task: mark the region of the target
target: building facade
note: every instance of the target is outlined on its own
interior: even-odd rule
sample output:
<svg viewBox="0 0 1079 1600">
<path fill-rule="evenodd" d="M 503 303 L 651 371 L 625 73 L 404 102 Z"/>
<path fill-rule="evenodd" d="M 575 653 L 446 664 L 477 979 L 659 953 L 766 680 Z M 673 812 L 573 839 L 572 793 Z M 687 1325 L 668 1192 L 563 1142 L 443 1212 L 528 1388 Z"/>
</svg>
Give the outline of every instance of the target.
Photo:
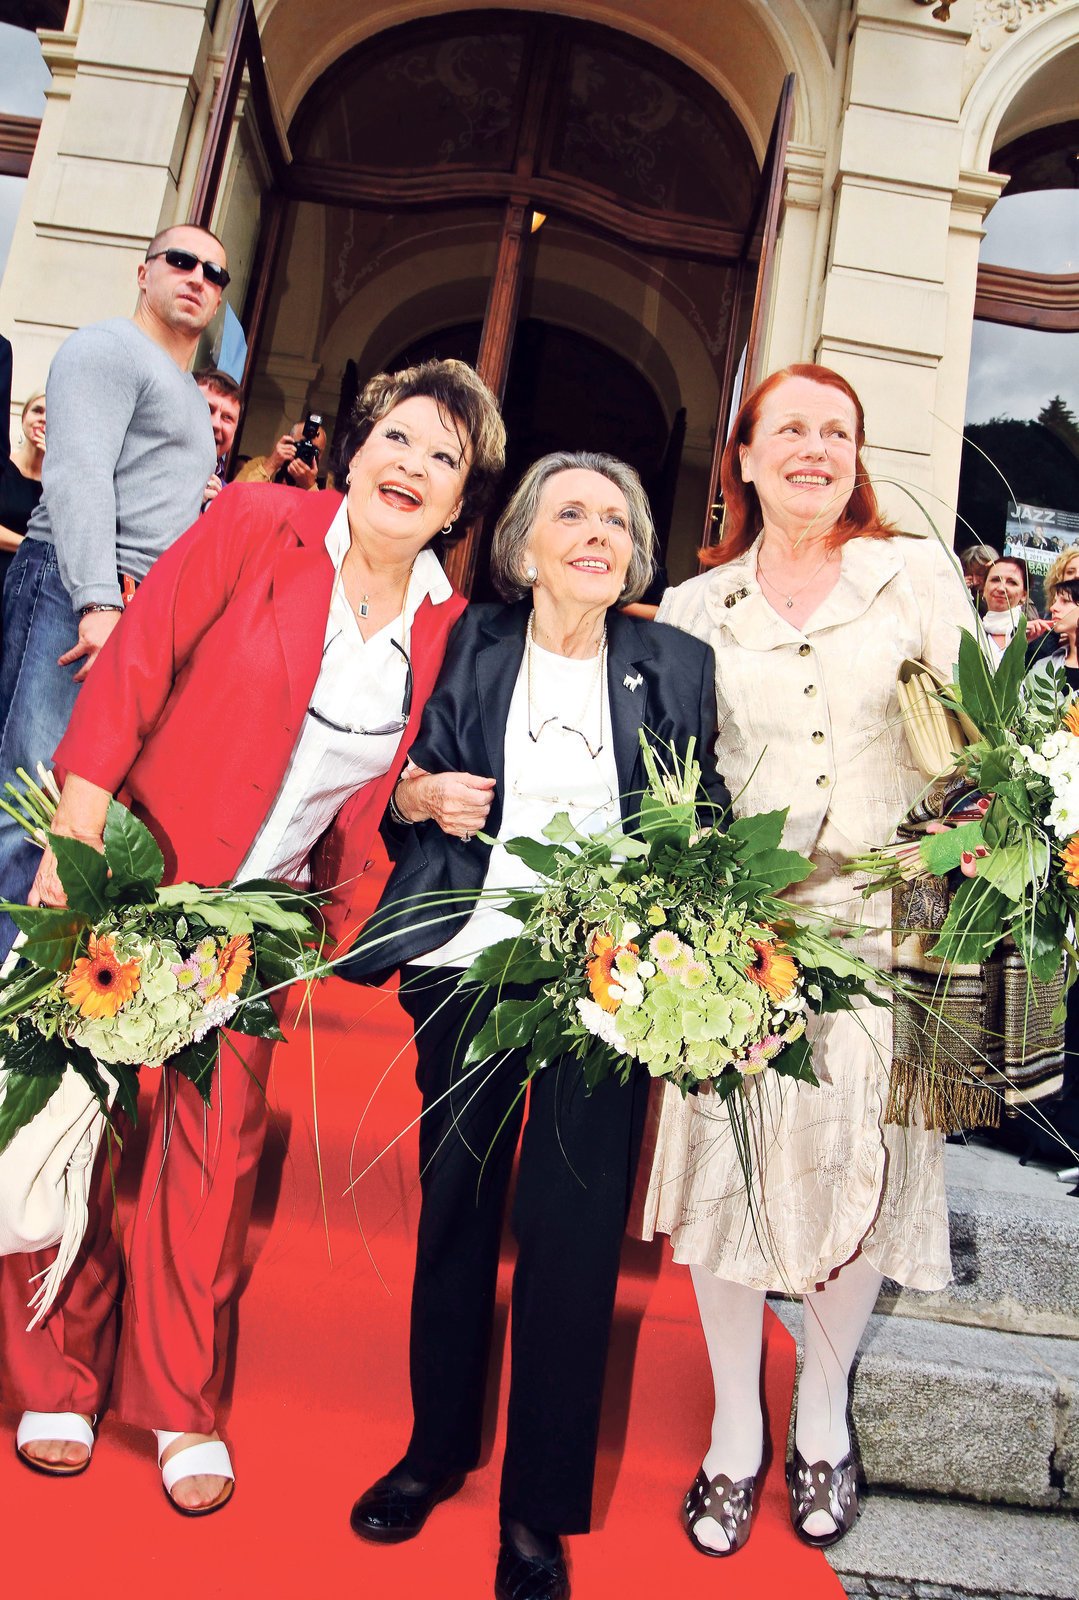
<svg viewBox="0 0 1079 1600">
<path fill-rule="evenodd" d="M 228 297 L 249 341 L 242 453 L 262 453 L 291 422 L 318 410 L 331 430 L 370 373 L 428 353 L 466 356 L 504 393 L 515 468 L 554 446 L 613 448 L 637 464 L 650 489 L 672 579 L 694 571 L 698 544 L 716 534 L 717 458 L 741 385 L 786 362 L 817 359 L 845 373 L 866 404 L 870 465 L 888 510 L 907 526 L 933 521 L 955 543 L 1003 542 L 1009 508 L 1038 506 L 1067 518 L 1079 510 L 1079 0 L 648 0 L 452 6 L 432 0 L 154 0 L 71 0 L 61 21 L 50 6 L 22 5 L 51 74 L 40 123 L 0 106 L 0 171 L 25 181 L 0 290 L 0 328 L 15 346 L 14 407 L 42 384 L 52 355 L 71 328 L 132 309 L 135 265 L 155 231 L 173 221 L 203 220 L 225 239 L 234 280 Z M 483 569 L 479 535 L 456 575 Z"/>
</svg>

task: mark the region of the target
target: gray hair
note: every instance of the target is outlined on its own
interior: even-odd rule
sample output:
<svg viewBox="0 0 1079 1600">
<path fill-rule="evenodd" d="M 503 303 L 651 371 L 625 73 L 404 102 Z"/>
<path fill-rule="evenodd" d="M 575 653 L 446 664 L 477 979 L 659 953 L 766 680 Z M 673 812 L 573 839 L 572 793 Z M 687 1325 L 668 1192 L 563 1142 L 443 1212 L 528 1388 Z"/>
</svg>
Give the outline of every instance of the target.
<svg viewBox="0 0 1079 1600">
<path fill-rule="evenodd" d="M 494 532 L 490 560 L 492 583 L 505 600 L 514 601 L 525 598 L 531 587 L 524 575 L 524 553 L 536 522 L 543 491 L 551 478 L 568 470 L 589 470 L 605 477 L 620 489 L 627 502 L 632 551 L 620 601 L 627 604 L 641 597 L 652 578 L 655 531 L 647 496 L 637 472 L 621 460 L 603 453 L 562 451 L 543 456 L 528 468 L 499 518 Z"/>
</svg>

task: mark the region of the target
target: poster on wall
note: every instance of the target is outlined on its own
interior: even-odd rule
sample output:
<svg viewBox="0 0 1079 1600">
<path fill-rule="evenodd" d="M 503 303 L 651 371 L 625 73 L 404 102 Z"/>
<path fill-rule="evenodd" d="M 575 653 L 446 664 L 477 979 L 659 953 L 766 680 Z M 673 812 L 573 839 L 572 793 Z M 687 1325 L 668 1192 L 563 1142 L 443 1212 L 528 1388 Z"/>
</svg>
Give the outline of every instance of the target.
<svg viewBox="0 0 1079 1600">
<path fill-rule="evenodd" d="M 1004 555 L 1023 559 L 1026 564 L 1030 580 L 1030 596 L 1039 612 L 1044 612 L 1047 603 L 1044 591 L 1045 576 L 1059 552 L 1079 543 L 1079 513 L 1020 503 L 1013 503 L 1009 505 L 1005 528 Z"/>
</svg>

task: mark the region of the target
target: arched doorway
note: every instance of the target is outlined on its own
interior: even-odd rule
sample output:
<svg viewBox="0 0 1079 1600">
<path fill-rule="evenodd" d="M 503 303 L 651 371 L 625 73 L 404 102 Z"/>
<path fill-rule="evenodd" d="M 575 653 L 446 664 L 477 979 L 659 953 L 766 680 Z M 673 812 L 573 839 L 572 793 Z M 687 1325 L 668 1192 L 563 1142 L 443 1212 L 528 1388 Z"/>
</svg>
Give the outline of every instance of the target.
<svg viewBox="0 0 1079 1600">
<path fill-rule="evenodd" d="M 310 406 L 334 418 L 346 369 L 359 381 L 456 328 L 480 328 L 474 359 L 508 407 L 516 469 L 541 448 L 543 407 L 563 414 L 562 446 L 584 445 L 569 433 L 575 404 L 590 425 L 610 411 L 607 447 L 638 460 L 654 496 L 673 578 L 695 571 L 695 551 L 710 527 L 718 444 L 748 332 L 763 238 L 777 223 L 775 202 L 738 120 L 718 92 L 670 56 L 608 28 L 521 11 L 464 11 L 392 29 L 343 56 L 310 90 L 289 126 L 292 161 L 281 177 L 276 251 L 263 251 L 259 271 L 266 309 L 253 367 L 243 449 L 258 452 L 278 427 Z M 481 544 L 479 532 L 457 559 L 456 579 L 468 586 Z"/>
<path fill-rule="evenodd" d="M 591 336 L 531 317 L 518 320 L 502 408 L 508 435 L 506 474 L 479 544 L 472 595 L 479 600 L 495 597 L 487 576 L 487 556 L 494 522 L 513 485 L 532 461 L 552 451 L 574 449 L 614 453 L 636 468 L 648 493 L 656 525 L 659 561 L 665 561 L 684 430 L 684 410 L 676 413 L 673 427 L 669 426 L 662 401 L 638 367 Z M 392 371 L 432 357 L 463 359 L 475 364 L 482 335 L 482 323 L 472 322 L 437 331 L 404 348 L 387 364 Z M 360 379 L 353 362 L 342 386 L 341 414 L 354 396 Z"/>
</svg>

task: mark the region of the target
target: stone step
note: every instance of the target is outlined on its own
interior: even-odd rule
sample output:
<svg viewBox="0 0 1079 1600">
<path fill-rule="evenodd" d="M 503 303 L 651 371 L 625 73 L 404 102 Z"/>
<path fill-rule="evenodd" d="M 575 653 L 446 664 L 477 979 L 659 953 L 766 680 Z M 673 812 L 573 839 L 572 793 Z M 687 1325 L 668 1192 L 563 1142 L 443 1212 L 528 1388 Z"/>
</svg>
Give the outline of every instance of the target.
<svg viewBox="0 0 1079 1600">
<path fill-rule="evenodd" d="M 1055 1509 L 1079 1507 L 1079 1341 L 929 1321 L 877 1313 L 870 1320 L 855 1367 L 852 1387 L 853 1417 L 868 1483 L 951 1497 Z M 801 1343 L 801 1302 L 776 1302 L 776 1309 Z"/>
<path fill-rule="evenodd" d="M 851 1600 L 1000 1600 L 1075 1600 L 1079 1570 L 1079 1521 L 1073 1515 L 947 1502 L 877 1492 L 867 1495 L 864 1511 L 854 1531 L 826 1554 Z"/>
<path fill-rule="evenodd" d="M 954 1280 L 946 1290 L 928 1295 L 886 1282 L 882 1305 L 901 1316 L 1079 1339 L 1079 1202 L 1045 1165 L 1021 1167 L 1013 1154 L 978 1144 L 950 1145 L 945 1153 Z"/>
</svg>

